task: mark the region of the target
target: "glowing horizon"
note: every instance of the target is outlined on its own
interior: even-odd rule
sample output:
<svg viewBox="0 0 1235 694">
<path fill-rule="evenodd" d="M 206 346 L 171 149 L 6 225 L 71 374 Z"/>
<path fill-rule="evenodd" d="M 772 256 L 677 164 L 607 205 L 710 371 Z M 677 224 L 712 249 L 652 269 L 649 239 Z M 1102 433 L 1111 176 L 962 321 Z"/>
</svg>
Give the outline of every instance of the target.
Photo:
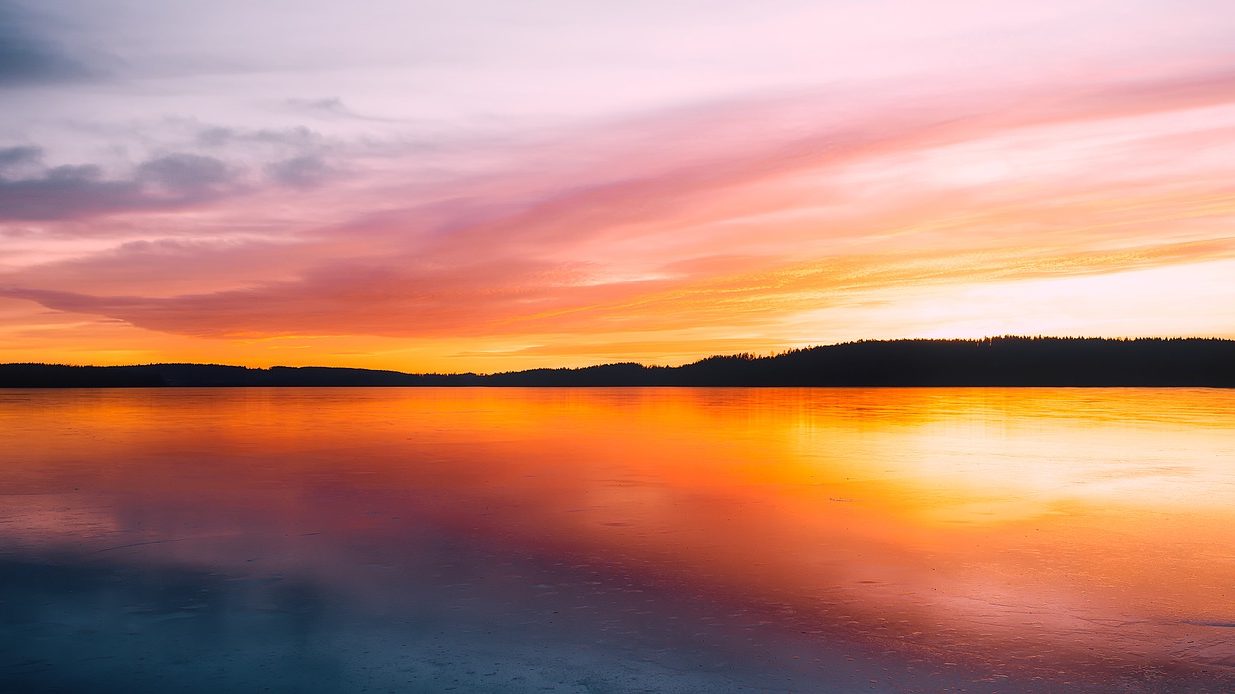
<svg viewBox="0 0 1235 694">
<path fill-rule="evenodd" d="M 0 60 L 0 88 L 9 107 L 0 116 L 0 360 L 94 364 L 173 362 L 347 366 L 417 371 L 484 372 L 629 361 L 675 365 L 713 354 L 774 351 L 854 340 L 1016 334 L 1235 337 L 1235 19 L 1217 2 L 1125 4 L 1106 0 L 1002 5 L 972 2 L 789 3 L 763 12 L 742 5 L 631 3 L 609 9 L 546 1 L 518 9 L 486 2 L 369 3 L 361 13 L 326 3 L 168 3 L 155 10 L 136 0 L 98 6 L 75 0 L 49 7 L 0 1 L 0 39 L 14 49 Z"/>
</svg>

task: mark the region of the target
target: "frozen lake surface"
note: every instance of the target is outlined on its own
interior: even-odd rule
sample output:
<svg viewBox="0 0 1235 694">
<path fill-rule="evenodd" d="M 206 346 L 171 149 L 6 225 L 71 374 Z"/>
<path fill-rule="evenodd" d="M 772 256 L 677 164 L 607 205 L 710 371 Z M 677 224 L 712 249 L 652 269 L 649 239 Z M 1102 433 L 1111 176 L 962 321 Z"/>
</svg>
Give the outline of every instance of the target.
<svg viewBox="0 0 1235 694">
<path fill-rule="evenodd" d="M 0 390 L 0 690 L 122 692 L 413 692 L 1014 691 L 1235 691 L 1235 391 L 1174 389 L 339 389 Z"/>
</svg>

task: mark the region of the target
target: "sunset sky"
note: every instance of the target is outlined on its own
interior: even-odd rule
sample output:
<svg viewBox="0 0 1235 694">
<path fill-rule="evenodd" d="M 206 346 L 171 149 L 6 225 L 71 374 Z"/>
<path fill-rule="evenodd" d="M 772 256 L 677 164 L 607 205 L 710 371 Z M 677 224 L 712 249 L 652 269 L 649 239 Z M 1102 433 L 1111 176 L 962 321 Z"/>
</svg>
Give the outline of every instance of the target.
<svg viewBox="0 0 1235 694">
<path fill-rule="evenodd" d="M 376 367 L 415 371 L 491 371 L 629 360 L 674 364 L 716 353 L 760 352 L 864 338 L 969 337 L 998 334 L 1235 336 L 1235 15 L 1228 0 L 933 0 L 746 2 L 433 0 L 428 2 L 0 0 L 0 360 L 106 364 L 168 361 Z"/>
</svg>

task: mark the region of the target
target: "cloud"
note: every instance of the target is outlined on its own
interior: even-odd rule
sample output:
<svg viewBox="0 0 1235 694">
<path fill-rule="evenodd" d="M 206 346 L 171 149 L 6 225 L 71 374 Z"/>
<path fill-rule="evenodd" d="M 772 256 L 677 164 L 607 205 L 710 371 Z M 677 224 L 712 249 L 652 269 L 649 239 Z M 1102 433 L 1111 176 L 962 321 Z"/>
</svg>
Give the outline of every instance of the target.
<svg viewBox="0 0 1235 694">
<path fill-rule="evenodd" d="M 234 145 L 269 145 L 301 149 L 313 149 L 324 146 L 325 140 L 321 134 L 305 126 L 299 126 L 283 128 L 259 128 L 255 129 L 213 126 L 201 129 L 196 136 L 197 144 L 204 147 L 222 147 Z"/>
<path fill-rule="evenodd" d="M 348 148 L 336 142 L 330 142 L 321 134 L 307 127 L 248 129 L 215 126 L 203 129 L 197 133 L 196 144 L 210 151 L 225 150 L 231 153 L 267 160 L 262 168 L 268 179 L 280 185 L 303 189 L 317 187 L 335 173 L 335 167 L 326 161 L 326 153 Z"/>
<path fill-rule="evenodd" d="M 38 163 L 41 159 L 43 152 L 42 148 L 31 146 L 13 146 L 15 147 L 0 148 L 0 171 L 24 165 Z"/>
<path fill-rule="evenodd" d="M 172 209 L 208 201 L 237 190 L 238 184 L 224 163 L 214 158 L 191 154 L 169 154 L 138 164 L 131 178 L 105 179 L 101 168 L 95 165 L 64 165 L 50 168 L 33 177 L 16 179 L 0 178 L 0 221 L 71 220 L 115 213 Z"/>
<path fill-rule="evenodd" d="M 0 0 L 0 87 L 13 87 L 70 81 L 91 77 L 94 73 L 53 41 L 41 35 L 35 15 L 24 10 L 15 3 Z"/>
<path fill-rule="evenodd" d="M 322 263 L 295 280 L 265 283 L 250 288 L 162 297 L 91 294 L 0 285 L 0 296 L 31 300 L 53 310 L 102 315 L 156 331 L 203 337 L 245 337 L 287 335 L 365 335 L 395 337 L 501 336 L 532 333 L 621 331 L 634 333 L 682 328 L 765 326 L 806 307 L 812 310 L 863 305 L 880 292 L 905 288 L 1097 275 L 1235 257 L 1235 238 L 1195 243 L 1150 245 L 1115 253 L 1077 251 L 1050 254 L 1024 249 L 925 256 L 921 253 L 825 259 L 753 274 L 733 273 L 718 277 L 616 282 L 596 285 L 585 283 L 591 268 L 579 264 L 477 254 L 472 263 L 444 265 L 407 256 L 398 263 L 355 260 Z"/>
<path fill-rule="evenodd" d="M 557 306 L 553 290 L 573 284 L 574 274 L 569 267 L 536 261 L 485 259 L 464 267 L 423 265 L 419 267 L 403 267 L 373 263 L 342 262 L 320 265 L 296 281 L 268 283 L 254 288 L 160 298 L 132 296 L 94 296 L 72 292 L 0 286 L 0 296 L 31 300 L 56 310 L 104 315 L 156 330 L 199 336 L 252 336 L 298 334 L 438 335 L 487 330 L 489 325 L 510 315 L 517 306 Z M 272 311 L 280 316 L 272 324 Z"/>
<path fill-rule="evenodd" d="M 166 296 L 251 286 L 299 275 L 321 262 L 324 249 L 316 246 L 258 239 L 232 239 L 197 240 L 173 237 L 154 240 L 129 241 L 96 253 L 48 262 L 0 273 L 0 285 L 13 285 L 97 294 L 120 294 L 143 293 L 147 295 Z M 32 235 L 27 237 L 37 244 L 39 237 Z"/>
<path fill-rule="evenodd" d="M 223 185 L 229 182 L 230 176 L 226 165 L 218 159 L 199 155 L 179 153 L 167 155 L 146 161 L 137 167 L 136 180 L 156 187 L 176 195 L 198 197 L 217 191 Z"/>
<path fill-rule="evenodd" d="M 284 103 L 291 108 L 319 115 L 354 117 L 355 115 L 343 102 L 340 97 L 330 97 L 328 98 L 307 99 L 299 98 L 288 98 Z"/>
<path fill-rule="evenodd" d="M 251 274 L 243 287 L 218 277 L 243 250 L 137 248 L 70 269 L 96 277 L 127 275 L 153 255 L 176 256 L 177 267 L 210 279 L 168 295 L 157 279 L 124 287 L 68 282 L 65 265 L 2 278 L 3 296 L 32 300 L 54 310 L 103 315 L 157 331 L 193 336 L 372 335 L 407 338 L 579 333 L 635 333 L 691 327 L 706 329 L 767 328 L 803 311 L 894 301 L 880 292 L 920 286 L 1103 274 L 1230 255 L 1229 241 L 1185 244 L 1215 234 L 1197 226 L 1226 212 L 1189 168 L 1165 173 L 1151 166 L 1145 187 L 1126 186 L 1127 160 L 1088 169 L 1095 152 L 1111 147 L 1141 163 L 1156 131 L 1135 123 L 1129 146 L 1115 126 L 1124 120 L 1229 103 L 1231 75 L 1047 90 L 924 97 L 897 103 L 841 102 L 812 96 L 714 103 L 573 132 L 500 169 L 489 166 L 473 177 L 441 176 L 426 185 L 404 183 L 421 172 L 419 161 L 391 158 L 380 175 L 347 182 L 352 208 L 367 211 L 347 223 L 317 226 L 317 211 L 332 209 L 331 186 L 320 185 L 311 196 L 272 187 L 271 199 L 308 208 L 301 222 L 278 228 L 288 245 L 253 250 L 269 263 L 267 278 Z M 155 209 L 210 201 L 236 187 L 228 166 L 208 156 L 177 154 L 149 160 L 126 179 L 106 180 L 96 167 L 58 167 L 33 180 L 0 182 L 0 196 L 12 185 L 42 186 L 62 196 L 18 218 L 67 218 L 123 209 Z M 1039 128 L 1067 154 L 1083 153 L 1062 175 L 1004 183 L 996 179 L 950 188 L 913 175 L 905 161 L 961 144 L 1012 138 Z M 263 167 L 271 182 L 303 188 L 324 182 L 328 167 L 319 154 L 295 153 Z M 212 129 L 207 140 L 219 144 L 313 139 L 304 130 Z M 1150 225 L 1138 199 L 1165 215 Z M 235 207 L 237 217 L 261 214 L 267 206 Z"/>
<path fill-rule="evenodd" d="M 400 123 L 403 119 L 389 118 L 358 113 L 350 107 L 339 97 L 327 97 L 325 98 L 289 98 L 283 102 L 290 110 L 311 116 L 331 120 L 346 120 L 366 121 L 378 123 Z"/>
<path fill-rule="evenodd" d="M 296 188 L 312 188 L 321 184 L 333 173 L 333 169 L 319 156 L 309 155 L 304 155 L 282 160 L 266 166 L 266 173 L 271 179 L 282 184 Z"/>
</svg>

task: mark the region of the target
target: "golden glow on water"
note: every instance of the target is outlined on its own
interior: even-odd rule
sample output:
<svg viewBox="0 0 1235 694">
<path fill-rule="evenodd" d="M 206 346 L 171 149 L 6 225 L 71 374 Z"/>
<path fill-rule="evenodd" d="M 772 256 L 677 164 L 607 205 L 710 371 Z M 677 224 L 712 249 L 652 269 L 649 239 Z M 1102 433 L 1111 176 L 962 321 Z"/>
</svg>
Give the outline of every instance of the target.
<svg viewBox="0 0 1235 694">
<path fill-rule="evenodd" d="M 0 393 L 0 431 L 16 455 L 0 473 L 6 497 L 0 543 L 8 548 L 95 550 L 161 540 L 156 560 L 236 570 L 257 553 L 272 570 L 315 574 L 356 595 L 377 590 L 350 565 L 344 547 L 363 538 L 404 561 L 418 549 L 394 541 L 402 527 L 430 522 L 568 561 L 600 556 L 636 571 L 672 576 L 676 589 L 654 597 L 666 611 L 700 591 L 778 610 L 764 627 L 813 630 L 934 661 L 964 661 L 981 672 L 1021 672 L 1065 679 L 1153 666 L 1167 672 L 1235 665 L 1235 649 L 1224 626 L 1235 621 L 1235 393 L 1220 390 L 1078 389 L 251 389 Z"/>
</svg>

